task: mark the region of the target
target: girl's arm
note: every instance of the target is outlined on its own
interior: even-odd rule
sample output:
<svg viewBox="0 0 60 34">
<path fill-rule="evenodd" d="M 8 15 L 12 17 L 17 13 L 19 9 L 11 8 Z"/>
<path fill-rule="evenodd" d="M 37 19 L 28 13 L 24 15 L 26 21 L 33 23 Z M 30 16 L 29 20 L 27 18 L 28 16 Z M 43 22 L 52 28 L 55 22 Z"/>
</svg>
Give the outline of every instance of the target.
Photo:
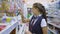
<svg viewBox="0 0 60 34">
<path fill-rule="evenodd" d="M 47 27 L 44 27 L 42 28 L 43 34 L 48 34 L 48 31 Z"/>
<path fill-rule="evenodd" d="M 23 23 L 26 23 L 30 21 L 29 19 L 25 19 L 23 15 L 23 11 L 20 9 L 19 9 L 22 20 Z"/>
<path fill-rule="evenodd" d="M 42 19 L 41 25 L 43 33 L 44 34 L 48 34 L 48 30 L 46 20 L 44 19 Z"/>
</svg>

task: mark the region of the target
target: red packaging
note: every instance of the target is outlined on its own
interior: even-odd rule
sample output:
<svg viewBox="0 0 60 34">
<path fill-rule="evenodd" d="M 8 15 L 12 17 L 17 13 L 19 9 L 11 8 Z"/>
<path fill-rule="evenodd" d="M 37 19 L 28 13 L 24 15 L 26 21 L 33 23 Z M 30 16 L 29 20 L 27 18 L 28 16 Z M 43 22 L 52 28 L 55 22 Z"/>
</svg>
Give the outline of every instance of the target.
<svg viewBox="0 0 60 34">
<path fill-rule="evenodd" d="M 0 31 L 4 29 L 6 26 L 7 25 L 0 25 Z"/>
</svg>

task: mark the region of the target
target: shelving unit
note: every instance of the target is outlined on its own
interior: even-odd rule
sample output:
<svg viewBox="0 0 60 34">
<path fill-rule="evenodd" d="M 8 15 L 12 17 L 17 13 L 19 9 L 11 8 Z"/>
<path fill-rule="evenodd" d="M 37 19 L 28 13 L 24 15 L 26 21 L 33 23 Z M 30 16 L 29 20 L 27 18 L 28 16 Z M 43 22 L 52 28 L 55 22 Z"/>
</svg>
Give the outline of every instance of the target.
<svg viewBox="0 0 60 34">
<path fill-rule="evenodd" d="M 48 27 L 48 30 L 54 33 L 55 34 L 56 34 L 55 30 L 53 30 Z"/>
<path fill-rule="evenodd" d="M 14 34 L 12 33 L 17 34 L 18 34 L 18 25 L 21 25 L 19 24 L 20 22 L 21 21 L 17 22 L 19 21 L 15 22 L 15 21 L 11 23 L 9 21 L 9 23 L 6 27 L 6 28 L 1 31 L 0 30 L 0 34 Z M 16 6 L 16 10 L 14 12 L 19 9 L 21 8 L 23 11 L 23 0 L 8 0 L 10 1 L 6 3 L 9 3 L 9 9 L 10 7 L 13 3 L 13 7 L 11 8 L 14 8 L 14 3 Z M 1 25 L 7 24 L 7 22 L 3 24 L 1 21 L 0 24 Z M 6 16 L 9 17 L 16 17 L 18 16 Z M 8 13 L 9 14 L 8 12 L 2 12 L 6 14 Z M 2 0 L 0 0 L 0 3 L 2 3 Z M 1 12 L 0 10 L 0 14 L 1 16 Z M 12 14 L 11 12 L 10 15 Z M 19 19 L 20 18 L 18 18 L 18 19 Z M 16 20 L 17 20 L 17 19 L 16 18 Z"/>
<path fill-rule="evenodd" d="M 48 20 L 48 24 L 47 22 L 48 26 L 48 30 L 54 34 L 60 34 L 60 9 L 58 9 L 58 6 L 60 6 L 60 4 L 57 3 L 60 1 L 60 0 L 54 0 L 56 1 L 49 4 L 49 6 L 47 14 L 48 12 L 47 16 L 50 18 L 47 18 L 51 20 Z M 52 17 L 52 18 L 51 19 L 51 17 Z"/>
<path fill-rule="evenodd" d="M 9 34 L 15 29 L 17 29 L 15 28 L 19 25 L 17 24 L 19 23 L 16 22 L 12 23 L 9 25 L 8 24 L 4 30 L 0 31 L 0 34 Z M 15 33 L 16 34 L 16 31 L 14 31 Z"/>
<path fill-rule="evenodd" d="M 58 22 L 58 20 L 57 21 L 54 18 L 52 18 L 50 20 L 49 19 L 47 24 L 48 24 L 48 29 L 51 32 L 55 34 L 60 34 L 59 32 L 60 31 L 60 22 Z M 53 20 L 55 20 L 55 22 Z M 53 19 L 53 20 L 52 20 Z M 59 30 L 59 31 L 58 30 Z"/>
<path fill-rule="evenodd" d="M 48 30 L 51 31 L 52 33 L 54 33 L 54 34 L 60 34 L 59 32 L 57 33 L 58 30 L 59 29 L 60 32 L 60 26 L 59 25 L 56 25 L 52 23 L 48 23 L 49 26 L 48 26 Z M 49 27 L 50 25 L 52 25 L 51 27 Z M 56 29 L 57 27 L 58 29 Z M 52 27 L 52 28 L 51 28 Z"/>
<path fill-rule="evenodd" d="M 48 9 L 47 14 L 48 12 L 48 16 L 59 18 L 60 18 L 60 9 L 57 8 L 60 6 L 60 4 L 58 4 L 60 1 L 60 0 L 55 0 L 57 1 L 50 3 L 52 4 L 47 5 L 49 6 Z"/>
</svg>

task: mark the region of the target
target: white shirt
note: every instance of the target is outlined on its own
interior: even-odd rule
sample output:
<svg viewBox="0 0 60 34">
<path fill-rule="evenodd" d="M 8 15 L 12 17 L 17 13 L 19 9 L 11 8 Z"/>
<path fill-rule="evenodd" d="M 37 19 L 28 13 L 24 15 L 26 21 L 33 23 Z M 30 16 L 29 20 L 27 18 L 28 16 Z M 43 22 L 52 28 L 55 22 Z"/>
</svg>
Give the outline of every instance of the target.
<svg viewBox="0 0 60 34">
<path fill-rule="evenodd" d="M 41 23 L 41 27 L 46 27 L 47 25 L 46 20 L 44 19 L 42 19 Z M 33 15 L 32 16 L 31 15 L 29 19 L 31 20 L 31 19 Z M 39 16 L 41 16 L 40 14 Z"/>
</svg>

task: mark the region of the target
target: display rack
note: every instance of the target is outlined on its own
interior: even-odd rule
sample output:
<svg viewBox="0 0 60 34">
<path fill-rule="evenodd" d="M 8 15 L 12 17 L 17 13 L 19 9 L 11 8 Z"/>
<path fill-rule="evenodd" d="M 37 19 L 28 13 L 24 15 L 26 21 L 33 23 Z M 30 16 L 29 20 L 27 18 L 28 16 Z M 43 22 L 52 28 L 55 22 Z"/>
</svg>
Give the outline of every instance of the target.
<svg viewBox="0 0 60 34">
<path fill-rule="evenodd" d="M 48 9 L 47 14 L 48 12 L 48 16 L 60 18 L 60 8 L 59 10 L 60 4 L 59 5 L 60 1 L 60 0 L 55 0 L 57 1 L 53 2 L 52 3 L 47 6 L 49 6 Z"/>
<path fill-rule="evenodd" d="M 53 30 L 49 28 L 48 29 L 48 30 L 54 33 L 55 34 L 57 33 Z"/>
<path fill-rule="evenodd" d="M 16 33 L 17 34 L 18 33 L 18 25 L 20 25 L 20 24 L 18 24 L 20 21 L 18 23 L 14 21 L 14 22 L 11 23 L 9 22 L 9 25 L 7 25 L 7 27 L 4 30 L 0 31 L 0 34 L 10 34 L 12 32 L 15 31 L 14 33 Z M 10 0 L 6 3 L 9 4 L 9 10 L 12 4 L 12 8 L 14 8 L 14 3 L 16 5 L 16 10 L 14 11 L 14 14 L 16 14 L 16 12 L 15 11 L 17 11 L 18 12 L 18 9 L 20 9 L 21 8 L 23 10 L 23 0 Z M 10 14 L 11 15 L 13 13 L 8 11 L 8 12 L 5 12 L 3 11 L 3 13 L 5 13 L 6 15 L 5 16 L 7 16 L 7 17 L 12 17 L 13 18 L 13 17 L 17 17 L 17 16 L 7 16 L 7 13 L 9 15 Z M 0 0 L 0 3 L 2 3 L 2 0 Z M 0 15 L 2 15 L 1 13 L 2 11 L 0 11 Z M 0 23 L 2 23 L 1 21 Z M 2 24 L 0 24 L 1 26 Z M 15 31 L 17 29 L 17 31 Z M 5 8 L 6 8 L 8 5 Z M 3 18 L 1 17 L 1 18 Z M 3 9 L 2 9 L 3 10 Z M 4 15 L 3 15 L 4 16 Z M 16 19 L 17 20 L 17 19 Z M 6 22 L 7 23 L 7 22 Z M 16 33 L 17 32 L 17 33 Z"/>
<path fill-rule="evenodd" d="M 56 0 L 56 1 L 49 4 L 49 7 L 47 12 L 48 14 L 47 13 L 48 19 L 49 19 L 47 25 L 48 23 L 48 29 L 51 33 L 52 31 L 52 34 L 60 34 L 60 8 L 59 10 L 60 3 L 59 5 L 60 1 L 60 0 Z M 52 17 L 52 18 L 51 19 L 51 17 Z"/>
<path fill-rule="evenodd" d="M 17 26 L 18 28 L 18 23 L 16 22 L 12 23 L 10 24 L 12 25 L 7 25 L 7 26 L 4 30 L 0 31 L 0 34 L 10 34 Z M 15 33 L 16 33 L 16 32 L 15 31 Z"/>
<path fill-rule="evenodd" d="M 54 34 L 60 34 L 60 32 L 59 32 L 60 31 L 60 26 L 50 22 L 50 23 L 48 23 L 48 30 L 51 31 L 52 33 L 54 33 Z M 59 28 L 57 29 L 57 28 Z M 52 28 L 51 28 L 52 27 Z M 59 31 L 58 30 L 59 30 Z"/>
</svg>

